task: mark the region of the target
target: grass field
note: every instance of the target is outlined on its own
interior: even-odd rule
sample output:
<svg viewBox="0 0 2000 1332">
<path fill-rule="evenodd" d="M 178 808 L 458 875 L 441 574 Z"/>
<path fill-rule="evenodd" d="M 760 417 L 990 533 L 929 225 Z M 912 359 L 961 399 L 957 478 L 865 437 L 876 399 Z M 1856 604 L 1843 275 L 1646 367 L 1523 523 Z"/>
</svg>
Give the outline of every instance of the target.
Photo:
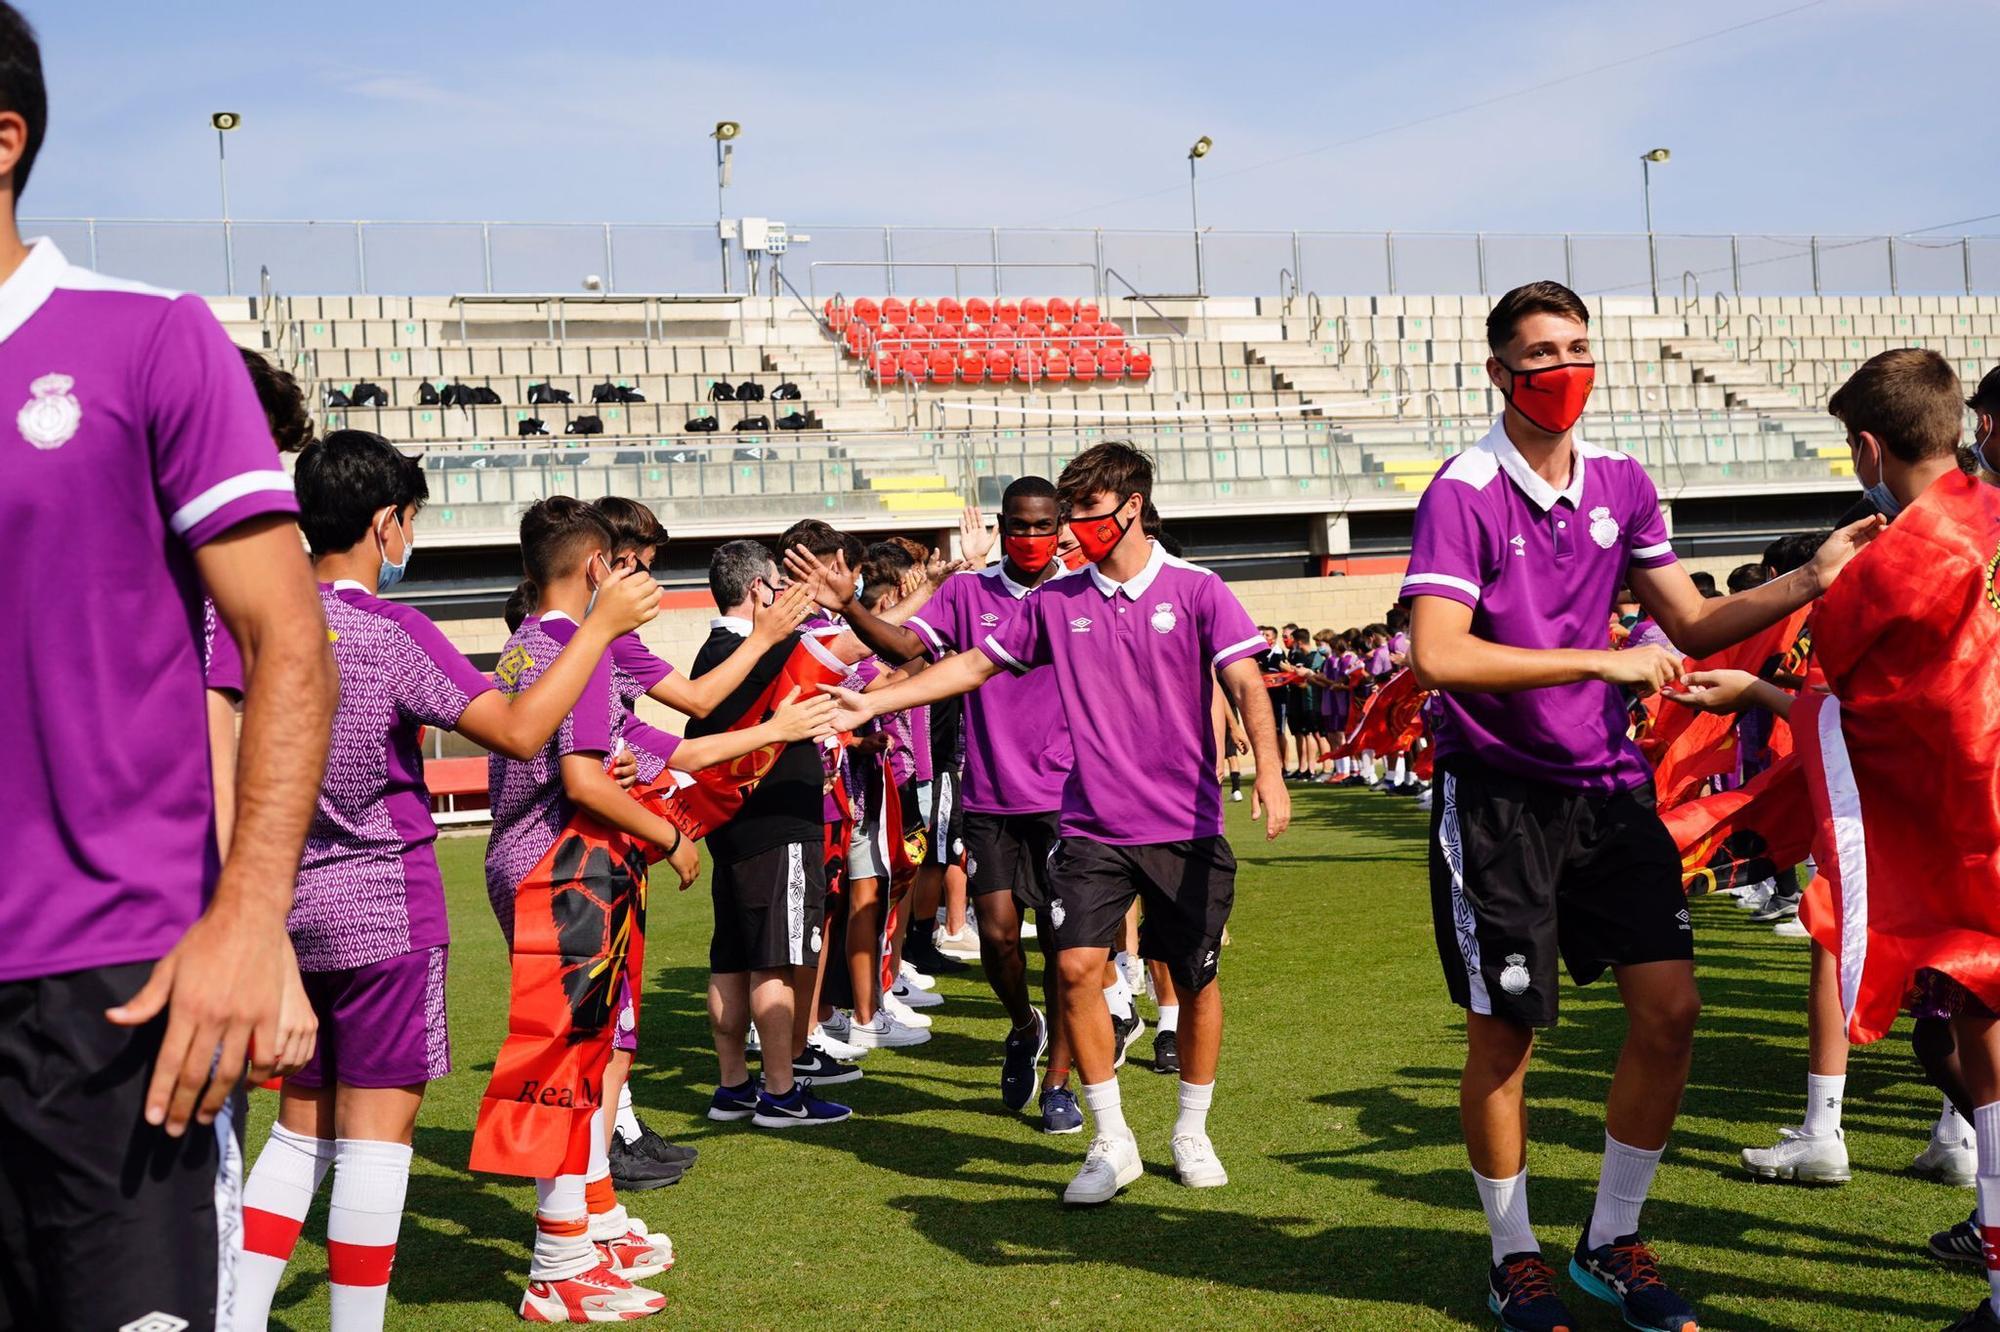
<svg viewBox="0 0 2000 1332">
<path fill-rule="evenodd" d="M 1140 1138 L 1148 1176 L 1109 1207 L 1073 1215 L 1056 1204 L 1086 1145 L 1082 1137 L 1044 1138 L 997 1102 L 998 1051 L 1005 1018 L 975 972 L 945 980 L 934 1040 L 910 1052 L 875 1052 L 862 1082 L 832 1090 L 859 1111 L 849 1124 L 785 1137 L 702 1117 L 714 1073 L 703 1009 L 709 905 L 704 889 L 653 898 L 637 1103 L 667 1137 L 701 1147 L 700 1166 L 677 1187 L 624 1199 L 677 1243 L 679 1268 L 655 1283 L 672 1301 L 656 1324 L 692 1328 L 1255 1328 L 1484 1329 L 1485 1228 L 1456 1138 L 1457 1021 L 1443 994 L 1429 926 L 1422 818 L 1407 801 L 1364 793 L 1313 791 L 1298 795 L 1293 830 L 1274 846 L 1230 806 L 1242 871 L 1225 970 L 1229 1017 L 1212 1135 L 1233 1179 L 1226 1189 L 1195 1193 L 1174 1184 L 1167 1145 L 1175 1083 L 1135 1065 L 1122 1072 L 1127 1114 Z M 1753 1185 L 1740 1176 L 1735 1154 L 1801 1113 L 1805 947 L 1750 925 L 1725 901 L 1695 906 L 1706 1007 L 1684 1114 L 1646 1212 L 1646 1229 L 1710 1330 L 1937 1329 L 1972 1305 L 1983 1288 L 1975 1273 L 1941 1268 L 1921 1251 L 1926 1234 L 1965 1215 L 1973 1196 L 1902 1175 L 1938 1105 L 1899 1038 L 1857 1053 L 1846 1096 L 1855 1182 L 1831 1192 Z M 503 1029 L 507 962 L 481 886 L 482 838 L 453 838 L 439 845 L 455 917 L 450 1008 L 458 1073 L 434 1086 L 420 1122 L 389 1326 L 434 1331 L 509 1326 L 523 1277 L 533 1191 L 464 1171 L 474 1110 Z M 1591 1203 L 1602 1142 L 1602 1107 L 1622 1019 L 1609 984 L 1565 994 L 1565 1022 L 1544 1041 L 1531 1074 L 1533 1209 L 1545 1250 L 1565 1255 Z M 278 1301 L 273 1326 L 324 1328 L 324 1191 Z M 1610 1331 L 1617 1318 L 1577 1295 L 1581 1328 Z M 258 1095 L 251 1150 L 261 1142 L 274 1097 Z"/>
</svg>

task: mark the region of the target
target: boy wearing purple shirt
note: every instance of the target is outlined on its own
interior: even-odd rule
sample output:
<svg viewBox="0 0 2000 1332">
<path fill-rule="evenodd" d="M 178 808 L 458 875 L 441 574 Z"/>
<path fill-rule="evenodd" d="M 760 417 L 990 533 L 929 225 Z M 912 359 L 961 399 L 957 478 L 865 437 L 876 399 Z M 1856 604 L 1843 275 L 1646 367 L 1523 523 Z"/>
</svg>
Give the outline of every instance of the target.
<svg viewBox="0 0 2000 1332">
<path fill-rule="evenodd" d="M 906 682 L 869 695 L 843 694 L 842 727 L 881 713 L 970 692 L 1004 668 L 1020 674 L 1048 665 L 1068 728 L 1074 762 L 1061 797 L 1059 844 L 1049 864 L 1049 912 L 1061 969 L 1063 1015 L 1097 1130 L 1082 1169 L 1064 1194 L 1070 1204 L 1106 1203 L 1142 1173 L 1136 1140 L 1124 1120 L 1115 1073 L 1113 1023 L 1098 991 L 1104 966 L 1133 899 L 1145 900 L 1141 952 L 1168 965 L 1180 1000 L 1181 1110 L 1171 1141 L 1178 1178 L 1189 1187 L 1215 1187 L 1228 1180 L 1205 1131 L 1221 1034 L 1221 1002 L 1216 977 L 1221 935 L 1233 899 L 1234 857 L 1222 832 L 1222 795 L 1215 769 L 1210 693 L 1218 675 L 1244 719 L 1256 754 L 1258 794 L 1268 813 L 1267 837 L 1276 837 L 1289 822 L 1290 800 L 1279 767 L 1273 720 L 1256 656 L 1267 646 L 1236 598 L 1213 573 L 1172 557 L 1145 534 L 1139 520 L 1152 488 L 1152 461 L 1126 443 L 1098 444 L 1069 463 L 1057 485 L 1071 531 L 1091 565 L 1083 575 L 1045 583 L 979 643 Z"/>
<path fill-rule="evenodd" d="M 1800 574 L 1730 598 L 1704 600 L 1675 560 L 1653 487 L 1637 460 L 1588 444 L 1574 432 L 1595 377 L 1586 306 L 1561 284 L 1540 281 L 1507 293 L 1488 314 L 1489 376 L 1508 406 L 1481 443 L 1445 463 L 1420 502 L 1403 596 L 1413 599 L 1411 666 L 1438 698 L 1433 732 L 1438 766 L 1431 866 L 1435 935 L 1452 999 L 1467 1010 L 1468 1053 L 1461 1086 L 1462 1125 L 1492 1239 L 1488 1303 L 1508 1327 L 1533 1332 L 1572 1325 L 1527 1219 L 1523 1082 L 1536 1028 L 1555 1022 L 1558 960 L 1581 984 L 1614 970 L 1629 1026 L 1607 1103 L 1606 1150 L 1595 1207 L 1568 1268 L 1582 1290 L 1619 1308 L 1631 1326 L 1681 1332 L 1696 1325 L 1693 1310 L 1661 1280 L 1637 1222 L 1686 1084 L 1699 999 L 1677 849 L 1654 809 L 1649 768 L 1626 734 L 1625 686 L 1649 693 L 1680 677 L 1680 657 L 1654 646 L 1608 651 L 1603 626 L 1626 582 L 1676 645 L 1701 656 L 1748 636 L 1819 595 L 1868 531 L 1845 529 Z"/>
</svg>

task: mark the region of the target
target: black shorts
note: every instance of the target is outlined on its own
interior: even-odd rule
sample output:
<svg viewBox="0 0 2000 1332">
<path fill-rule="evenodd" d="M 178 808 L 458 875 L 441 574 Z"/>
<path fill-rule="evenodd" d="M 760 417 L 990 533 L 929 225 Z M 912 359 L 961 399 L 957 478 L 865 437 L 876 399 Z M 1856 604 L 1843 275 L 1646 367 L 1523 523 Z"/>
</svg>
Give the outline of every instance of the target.
<svg viewBox="0 0 2000 1332">
<path fill-rule="evenodd" d="M 1303 700 L 1295 699 L 1288 703 L 1288 725 L 1294 734 L 1303 736 L 1323 734 L 1323 726 L 1316 703 L 1309 704 Z"/>
<path fill-rule="evenodd" d="M 1553 1025 L 1558 1014 L 1558 955 L 1578 985 L 1593 982 L 1610 967 L 1693 958 L 1693 937 L 1677 847 L 1656 812 L 1652 787 L 1607 795 L 1590 795 L 1510 776 L 1460 756 L 1441 763 L 1435 790 L 1430 856 L 1435 939 L 1452 1000 L 1471 1011 L 1537 1027 Z"/>
<path fill-rule="evenodd" d="M 738 861 L 714 864 L 711 882 L 715 916 L 709 963 L 714 974 L 726 974 L 816 965 L 823 942 L 822 932 L 827 882 L 822 844 L 784 843 Z"/>
<path fill-rule="evenodd" d="M 1000 892 L 1011 892 L 1021 908 L 1045 912 L 1048 903 L 1049 862 L 1059 840 L 1059 814 L 1054 811 L 1010 814 L 968 812 L 964 817 L 968 895 L 974 899 Z"/>
<path fill-rule="evenodd" d="M 1268 689 L 1267 694 L 1273 716 L 1274 728 L 1280 732 L 1286 730 L 1287 702 L 1285 691 L 1281 689 Z"/>
<path fill-rule="evenodd" d="M 928 844 L 924 864 L 943 866 L 957 863 L 965 851 L 964 824 L 959 776 L 955 771 L 946 770 L 937 772 L 929 785 Z"/>
<path fill-rule="evenodd" d="M 1125 916 L 1135 897 L 1144 904 L 1139 935 L 1141 957 L 1165 964 L 1180 990 L 1199 991 L 1216 978 L 1222 937 L 1233 903 L 1236 860 L 1226 838 L 1219 836 L 1160 844 L 1115 845 L 1067 835 L 1061 839 L 1049 863 L 1049 904 L 1043 928 L 1053 929 L 1055 949 L 1114 947 Z"/>
<path fill-rule="evenodd" d="M 165 1015 L 138 1029 L 115 1027 L 102 1014 L 137 993 L 151 973 L 151 963 L 135 963 L 0 984 L 0 1329 L 210 1328 L 233 1317 L 233 1254 L 241 1223 L 241 1151 L 236 1135 L 240 1097 L 209 1127 L 191 1121 L 179 1140 L 143 1123 L 144 1098 L 165 1028 Z"/>
</svg>

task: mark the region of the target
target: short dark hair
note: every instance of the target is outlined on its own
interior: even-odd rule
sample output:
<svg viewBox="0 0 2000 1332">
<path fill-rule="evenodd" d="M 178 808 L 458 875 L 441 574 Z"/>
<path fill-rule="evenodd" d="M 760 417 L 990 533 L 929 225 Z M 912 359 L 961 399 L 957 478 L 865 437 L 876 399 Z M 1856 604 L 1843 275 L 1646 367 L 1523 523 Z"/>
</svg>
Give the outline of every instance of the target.
<svg viewBox="0 0 2000 1332">
<path fill-rule="evenodd" d="M 240 348 L 242 359 L 253 383 L 276 445 L 281 454 L 298 452 L 312 439 L 314 428 L 303 394 L 294 376 L 256 349 Z"/>
<path fill-rule="evenodd" d="M 1727 576 L 1726 586 L 1730 594 L 1746 591 L 1761 585 L 1767 580 L 1766 567 L 1763 563 L 1744 563 L 1732 569 Z"/>
<path fill-rule="evenodd" d="M 901 539 L 891 538 L 873 543 L 866 548 L 859 572 L 866 579 L 870 570 L 881 571 L 891 581 L 899 581 L 900 577 L 918 562 Z"/>
<path fill-rule="evenodd" d="M 1123 441 L 1106 441 L 1083 451 L 1065 467 L 1056 484 L 1059 501 L 1068 508 L 1099 493 L 1114 493 L 1121 503 L 1133 493 L 1150 500 L 1155 470 L 1150 457 L 1130 443 Z"/>
<path fill-rule="evenodd" d="M 1001 505 L 1003 509 L 1012 501 L 1018 498 L 1044 498 L 1053 500 L 1057 498 L 1057 492 L 1053 483 L 1038 475 L 1019 476 L 1005 488 L 1001 498 Z"/>
<path fill-rule="evenodd" d="M 593 505 L 572 496 L 556 495 L 535 502 L 523 515 L 519 529 L 524 568 L 528 580 L 535 585 L 537 598 L 542 590 L 571 571 L 593 552 L 611 553 L 612 538 L 609 526 Z"/>
<path fill-rule="evenodd" d="M 348 550 L 368 534 L 375 515 L 385 507 L 394 507 L 400 517 L 404 509 L 422 505 L 428 498 L 428 487 L 420 462 L 397 451 L 384 437 L 364 430 L 343 429 L 307 446 L 300 454 L 293 479 L 300 512 L 300 526 L 315 557 Z"/>
<path fill-rule="evenodd" d="M 1945 358 L 1930 348 L 1906 347 L 1888 350 L 1868 359 L 1828 400 L 1827 412 L 1842 422 L 1850 437 L 1865 431 L 1875 436 L 1888 451 L 1907 464 L 1956 454 L 1964 428 L 1960 381 Z"/>
<path fill-rule="evenodd" d="M 1278 632 L 1276 626 L 1266 625 L 1257 626 L 1259 633 L 1269 632 L 1275 634 Z"/>
<path fill-rule="evenodd" d="M 1568 287 L 1552 280 L 1540 280 L 1514 288 L 1501 297 L 1487 314 L 1486 329 L 1489 348 L 1496 351 L 1514 337 L 1522 319 L 1535 313 L 1549 313 L 1567 316 L 1588 325 L 1590 317 L 1586 304 Z"/>
<path fill-rule="evenodd" d="M 38 42 L 33 28 L 18 10 L 0 0 L 0 111 L 14 111 L 23 117 L 27 130 L 23 149 L 12 173 L 12 194 L 18 202 L 46 134 L 47 99 Z"/>
<path fill-rule="evenodd" d="M 770 549 L 758 540 L 741 539 L 723 543 L 712 554 L 708 578 L 710 591 L 718 609 L 726 610 L 741 604 L 749 595 L 753 583 L 768 577 L 776 562 Z"/>
<path fill-rule="evenodd" d="M 1140 522 L 1144 534 L 1157 539 L 1163 529 L 1163 518 L 1149 497 L 1142 502 Z"/>
<path fill-rule="evenodd" d="M 503 606 L 502 616 L 511 634 L 518 631 L 527 616 L 536 610 L 538 601 L 537 589 L 533 581 L 523 580 L 513 589 Z"/>
<path fill-rule="evenodd" d="M 1776 539 L 1765 551 L 1765 562 L 1773 577 L 1781 576 L 1807 564 L 1820 548 L 1833 534 L 1831 529 L 1792 534 Z"/>
<path fill-rule="evenodd" d="M 1718 595 L 1715 577 L 1712 573 L 1705 571 L 1693 571 L 1690 575 L 1690 580 L 1702 594 L 1704 598 L 1711 598 Z"/>
<path fill-rule="evenodd" d="M 612 535 L 611 553 L 615 556 L 649 547 L 658 547 L 667 543 L 668 533 L 651 507 L 635 499 L 616 496 L 607 496 L 596 501 L 593 506 L 604 519 Z"/>
<path fill-rule="evenodd" d="M 841 534 L 829 524 L 817 519 L 803 519 L 793 524 L 779 537 L 778 550 L 788 552 L 795 547 L 802 547 L 816 557 L 824 559 L 845 549 Z"/>
</svg>

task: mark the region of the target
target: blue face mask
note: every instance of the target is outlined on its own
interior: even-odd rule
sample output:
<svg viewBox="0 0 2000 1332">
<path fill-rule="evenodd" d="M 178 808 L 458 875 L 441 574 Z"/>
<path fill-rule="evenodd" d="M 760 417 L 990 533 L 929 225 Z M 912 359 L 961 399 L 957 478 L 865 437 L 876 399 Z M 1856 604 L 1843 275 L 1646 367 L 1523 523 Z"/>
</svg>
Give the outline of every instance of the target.
<svg viewBox="0 0 2000 1332">
<path fill-rule="evenodd" d="M 1898 516 L 1902 508 L 1902 504 L 1889 489 L 1884 481 L 1878 483 L 1865 489 L 1864 496 L 1885 519 L 1892 520 Z"/>
<path fill-rule="evenodd" d="M 385 592 L 403 580 L 407 572 L 414 547 L 414 537 L 407 538 L 401 563 L 392 563 L 387 556 L 387 529 L 377 533 L 381 546 L 382 554 L 377 583 L 378 592 Z M 397 526 L 392 516 L 390 527 Z"/>
<path fill-rule="evenodd" d="M 2000 486 L 2000 469 L 1996 469 L 1989 459 L 1987 451 L 1993 441 L 1994 431 L 1990 428 L 1986 435 L 1975 438 L 1972 450 L 1976 470 L 1981 480 L 1990 485 Z"/>
</svg>

